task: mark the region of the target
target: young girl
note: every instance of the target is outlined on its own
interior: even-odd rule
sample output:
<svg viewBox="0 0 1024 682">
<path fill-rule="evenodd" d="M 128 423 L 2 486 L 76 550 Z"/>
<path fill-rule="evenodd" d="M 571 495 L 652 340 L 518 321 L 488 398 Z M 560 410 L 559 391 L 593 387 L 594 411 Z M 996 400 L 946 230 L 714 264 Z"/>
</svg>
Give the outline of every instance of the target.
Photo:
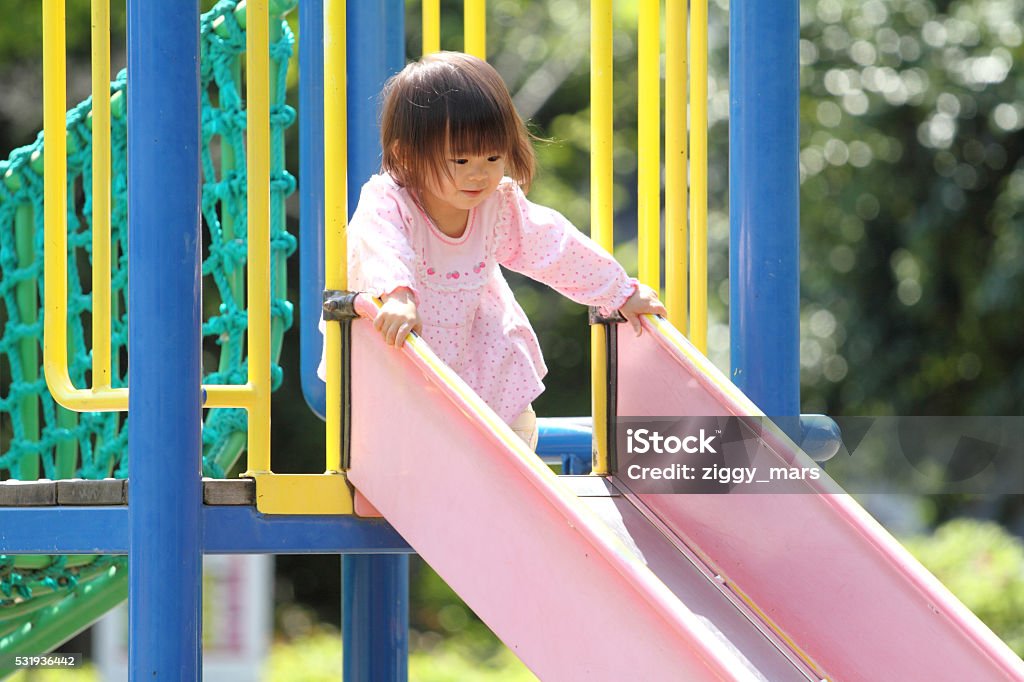
<svg viewBox="0 0 1024 682">
<path fill-rule="evenodd" d="M 410 64 L 385 84 L 382 128 L 383 170 L 365 184 L 348 230 L 349 289 L 378 295 L 385 301 L 374 323 L 388 344 L 401 347 L 408 332 L 418 331 L 440 358 L 456 371 L 533 449 L 538 432 L 531 402 L 542 393 L 546 368 L 535 333 L 501 273 L 499 265 L 541 281 L 581 304 L 599 306 L 605 314 L 618 309 L 640 334 L 639 313 L 666 314 L 654 291 L 627 276 L 620 264 L 555 211 L 529 202 L 524 194 L 532 179 L 535 164 L 531 139 L 499 74 L 486 62 L 462 53 L 440 52 Z"/>
</svg>

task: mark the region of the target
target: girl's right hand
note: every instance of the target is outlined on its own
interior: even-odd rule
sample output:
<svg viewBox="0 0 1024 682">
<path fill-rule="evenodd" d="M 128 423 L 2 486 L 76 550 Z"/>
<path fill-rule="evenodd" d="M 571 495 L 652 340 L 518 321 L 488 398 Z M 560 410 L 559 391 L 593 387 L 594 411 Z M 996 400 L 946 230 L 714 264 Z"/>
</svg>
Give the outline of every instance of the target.
<svg viewBox="0 0 1024 682">
<path fill-rule="evenodd" d="M 666 309 L 659 299 L 656 291 L 650 287 L 641 283 L 630 297 L 619 310 L 625 319 L 632 327 L 637 337 L 641 336 L 642 328 L 639 315 L 644 314 L 653 314 L 666 316 L 668 314 Z"/>
<path fill-rule="evenodd" d="M 387 296 L 374 321 L 374 326 L 382 335 L 387 344 L 400 348 L 404 345 L 405 339 L 410 332 L 421 332 L 422 324 L 412 291 L 400 287 Z"/>
</svg>

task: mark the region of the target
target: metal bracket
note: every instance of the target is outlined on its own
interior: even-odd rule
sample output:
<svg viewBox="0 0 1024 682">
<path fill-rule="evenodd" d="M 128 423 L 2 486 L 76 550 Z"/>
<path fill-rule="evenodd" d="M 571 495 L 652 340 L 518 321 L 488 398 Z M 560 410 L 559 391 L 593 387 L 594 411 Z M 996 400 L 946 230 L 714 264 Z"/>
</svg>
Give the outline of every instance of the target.
<svg viewBox="0 0 1024 682">
<path fill-rule="evenodd" d="M 344 473 L 306 474 L 276 474 L 269 472 L 253 473 L 255 481 L 255 494 L 257 511 L 265 514 L 306 515 L 350 515 L 354 513 L 353 500 L 353 491 Z"/>
<path fill-rule="evenodd" d="M 355 302 L 356 296 L 361 292 L 355 292 L 343 290 L 323 290 L 323 316 L 326 321 L 339 321 L 352 320 L 357 318 L 358 314 L 355 309 Z"/>
<path fill-rule="evenodd" d="M 618 310 L 614 311 L 609 316 L 605 316 L 600 313 L 598 307 L 592 306 L 588 307 L 589 315 L 589 325 L 602 324 L 617 324 L 625 322 L 625 319 Z"/>
<path fill-rule="evenodd" d="M 355 301 L 360 292 L 341 290 L 323 290 L 323 317 L 325 321 L 335 321 L 340 324 L 341 332 L 341 450 L 340 460 L 342 469 L 347 470 L 350 460 L 351 406 L 351 322 L 359 317 L 355 309 Z"/>
</svg>

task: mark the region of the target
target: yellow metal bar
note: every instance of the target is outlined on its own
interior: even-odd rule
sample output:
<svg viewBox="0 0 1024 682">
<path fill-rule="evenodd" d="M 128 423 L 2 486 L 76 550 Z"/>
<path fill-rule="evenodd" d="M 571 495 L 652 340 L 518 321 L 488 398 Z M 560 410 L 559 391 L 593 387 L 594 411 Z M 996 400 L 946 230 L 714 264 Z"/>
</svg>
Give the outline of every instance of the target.
<svg viewBox="0 0 1024 682">
<path fill-rule="evenodd" d="M 66 98 L 65 0 L 46 0 L 43 4 L 44 110 L 44 285 L 46 290 L 44 321 L 44 372 L 49 390 L 58 404 L 73 410 L 114 411 L 127 409 L 127 389 L 100 388 L 93 391 L 76 390 L 70 379 L 67 356 L 67 181 L 66 150 L 67 144 L 65 115 Z"/>
<path fill-rule="evenodd" d="M 43 94 L 44 116 L 44 215 L 45 233 L 44 266 L 45 304 L 44 327 L 44 371 L 48 385 L 55 396 L 74 390 L 69 377 L 66 354 L 67 345 L 66 310 L 67 283 L 66 272 L 66 224 L 67 202 L 65 105 L 66 95 L 65 7 L 64 0 L 45 0 L 43 4 L 43 59 L 44 75 Z"/>
<path fill-rule="evenodd" d="M 109 168 L 110 164 L 109 17 L 105 1 L 102 9 L 93 8 L 93 68 L 94 106 L 93 115 L 94 155 L 94 241 L 99 235 L 99 244 L 94 243 L 94 297 L 105 298 L 106 302 L 94 302 L 94 326 L 99 319 L 102 331 L 94 334 L 94 355 L 102 356 L 99 371 L 94 368 L 94 389 L 78 389 L 71 383 L 67 359 L 67 203 L 65 6 L 64 0 L 47 0 L 43 3 L 44 111 L 44 283 L 46 294 L 44 328 L 44 372 L 50 392 L 61 407 L 79 411 L 124 411 L 128 409 L 128 388 L 110 388 L 110 296 Z M 204 385 L 206 407 L 250 407 L 256 403 L 257 392 L 248 384 L 244 386 Z M 266 392 L 269 397 L 269 352 L 267 348 Z M 269 290 L 265 310 L 269 330 Z M 262 243 L 269 245 L 269 237 L 265 236 Z"/>
<path fill-rule="evenodd" d="M 127 388 L 105 388 L 75 389 L 68 378 L 67 386 L 59 394 L 58 404 L 71 410 L 96 412 L 111 411 L 126 411 L 128 407 L 128 399 L 129 393 Z M 205 396 L 203 408 L 222 408 L 229 407 L 249 409 L 254 402 L 254 392 L 251 386 L 247 385 L 202 385 Z M 58 394 L 51 384 L 50 389 L 57 398 Z"/>
<path fill-rule="evenodd" d="M 464 51 L 486 61 L 486 0 L 464 0 Z"/>
<path fill-rule="evenodd" d="M 244 385 L 202 385 L 204 399 L 203 408 L 242 408 L 250 410 L 257 399 L 257 394 L 248 383 Z"/>
<path fill-rule="evenodd" d="M 254 475 L 256 486 L 256 507 L 259 512 L 266 514 L 311 515 L 354 515 L 353 497 L 345 475 L 328 476 L 321 474 L 275 474 L 271 472 L 262 472 Z"/>
<path fill-rule="evenodd" d="M 690 131 L 691 169 L 690 228 L 690 314 L 689 339 L 703 353 L 707 354 L 707 191 L 708 71 L 708 15 L 707 0 L 695 0 L 692 11 L 690 53 L 690 60 L 692 72 L 690 82 L 690 106 L 691 120 Z"/>
<path fill-rule="evenodd" d="M 247 146 L 246 150 L 248 209 L 247 314 L 248 384 L 254 394 L 248 416 L 248 473 L 270 471 L 270 400 L 271 330 L 270 320 L 271 290 L 270 241 L 270 166 L 269 19 L 268 0 L 248 0 L 246 20 Z"/>
<path fill-rule="evenodd" d="M 591 6 L 591 237 L 609 252 L 613 251 L 613 113 L 612 89 L 613 81 L 612 38 L 612 11 L 611 0 L 593 0 Z M 595 444 L 593 474 L 609 474 L 607 431 L 608 378 L 606 371 L 606 340 L 604 326 L 594 325 L 591 329 L 592 408 Z"/>
<path fill-rule="evenodd" d="M 128 388 L 95 389 L 87 390 L 76 389 L 72 384 L 68 372 L 63 378 L 56 372 L 47 372 L 47 387 L 57 403 L 66 409 L 82 412 L 95 412 L 128 411 Z"/>
<path fill-rule="evenodd" d="M 58 404 L 69 409 L 83 411 L 122 411 L 128 408 L 128 389 L 110 389 L 109 383 L 94 390 L 82 390 L 75 388 L 70 379 L 67 355 L 67 223 L 66 100 L 65 0 L 47 0 L 43 3 L 44 113 L 44 285 L 46 294 L 44 320 L 44 373 L 49 390 Z M 109 306 L 108 302 L 107 323 L 107 340 L 109 344 Z M 109 80 L 105 103 L 109 110 Z M 108 378 L 110 352 L 106 353 Z M 109 276 L 109 254 L 107 271 Z"/>
<path fill-rule="evenodd" d="M 92 222 L 92 346 L 92 385 L 97 388 L 109 388 L 111 384 L 111 235 L 110 212 L 111 153 L 110 70 L 110 25 L 109 0 L 93 0 L 92 5 L 92 150 L 93 171 L 92 194 L 93 207 Z"/>
<path fill-rule="evenodd" d="M 687 145 L 686 118 L 687 58 L 687 0 L 666 0 L 666 117 L 665 128 L 665 222 L 666 304 L 669 322 L 685 333 L 687 317 L 687 252 L 686 248 L 687 228 Z"/>
<path fill-rule="evenodd" d="M 327 193 L 325 201 L 325 282 L 328 289 L 344 290 L 347 285 L 347 246 L 346 237 L 347 215 L 347 197 L 344 189 L 347 185 L 346 30 L 346 10 L 344 0 L 329 0 L 326 7 L 324 45 L 325 62 L 324 107 L 324 147 L 325 187 L 341 189 Z M 328 473 L 341 471 L 341 332 L 339 324 L 326 324 L 327 393 L 326 456 L 325 468 Z M 424 24 L 428 17 L 427 2 L 424 6 Z"/>
<path fill-rule="evenodd" d="M 422 15 L 423 51 L 424 55 L 440 51 L 440 0 L 423 0 L 422 7 Z"/>
<path fill-rule="evenodd" d="M 639 280 L 660 291 L 660 61 L 660 0 L 641 0 L 639 17 L 638 58 L 638 235 Z"/>
</svg>

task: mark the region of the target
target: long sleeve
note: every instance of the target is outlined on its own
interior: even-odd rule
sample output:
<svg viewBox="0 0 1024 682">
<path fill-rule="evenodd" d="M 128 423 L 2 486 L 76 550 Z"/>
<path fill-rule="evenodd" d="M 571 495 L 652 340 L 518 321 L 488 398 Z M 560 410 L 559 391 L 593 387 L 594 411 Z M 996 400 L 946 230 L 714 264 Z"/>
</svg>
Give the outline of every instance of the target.
<svg viewBox="0 0 1024 682">
<path fill-rule="evenodd" d="M 363 186 L 359 203 L 347 230 L 349 289 L 368 293 L 377 297 L 390 293 L 399 288 L 408 288 L 419 302 L 419 293 L 415 285 L 414 273 L 415 255 L 406 230 L 408 225 L 403 216 L 393 188 L 376 175 Z M 326 345 L 325 341 L 317 374 L 326 382 Z M 326 337 L 326 323 L 321 316 L 318 327 L 321 334 Z"/>
<path fill-rule="evenodd" d="M 550 286 L 569 298 L 581 304 L 597 306 L 606 314 L 621 307 L 636 290 L 637 284 L 611 255 L 582 233 L 557 211 L 529 202 L 520 188 L 514 182 L 505 182 L 499 188 L 507 202 L 498 230 L 497 260 L 502 265 Z"/>
<path fill-rule="evenodd" d="M 354 290 L 365 291 L 375 296 L 385 295 L 401 287 L 409 288 L 418 299 L 419 294 L 415 285 L 415 266 L 416 256 L 407 232 L 408 227 L 397 200 L 383 183 L 372 181 L 363 186 L 359 204 L 348 228 L 348 243 L 349 287 Z"/>
</svg>

